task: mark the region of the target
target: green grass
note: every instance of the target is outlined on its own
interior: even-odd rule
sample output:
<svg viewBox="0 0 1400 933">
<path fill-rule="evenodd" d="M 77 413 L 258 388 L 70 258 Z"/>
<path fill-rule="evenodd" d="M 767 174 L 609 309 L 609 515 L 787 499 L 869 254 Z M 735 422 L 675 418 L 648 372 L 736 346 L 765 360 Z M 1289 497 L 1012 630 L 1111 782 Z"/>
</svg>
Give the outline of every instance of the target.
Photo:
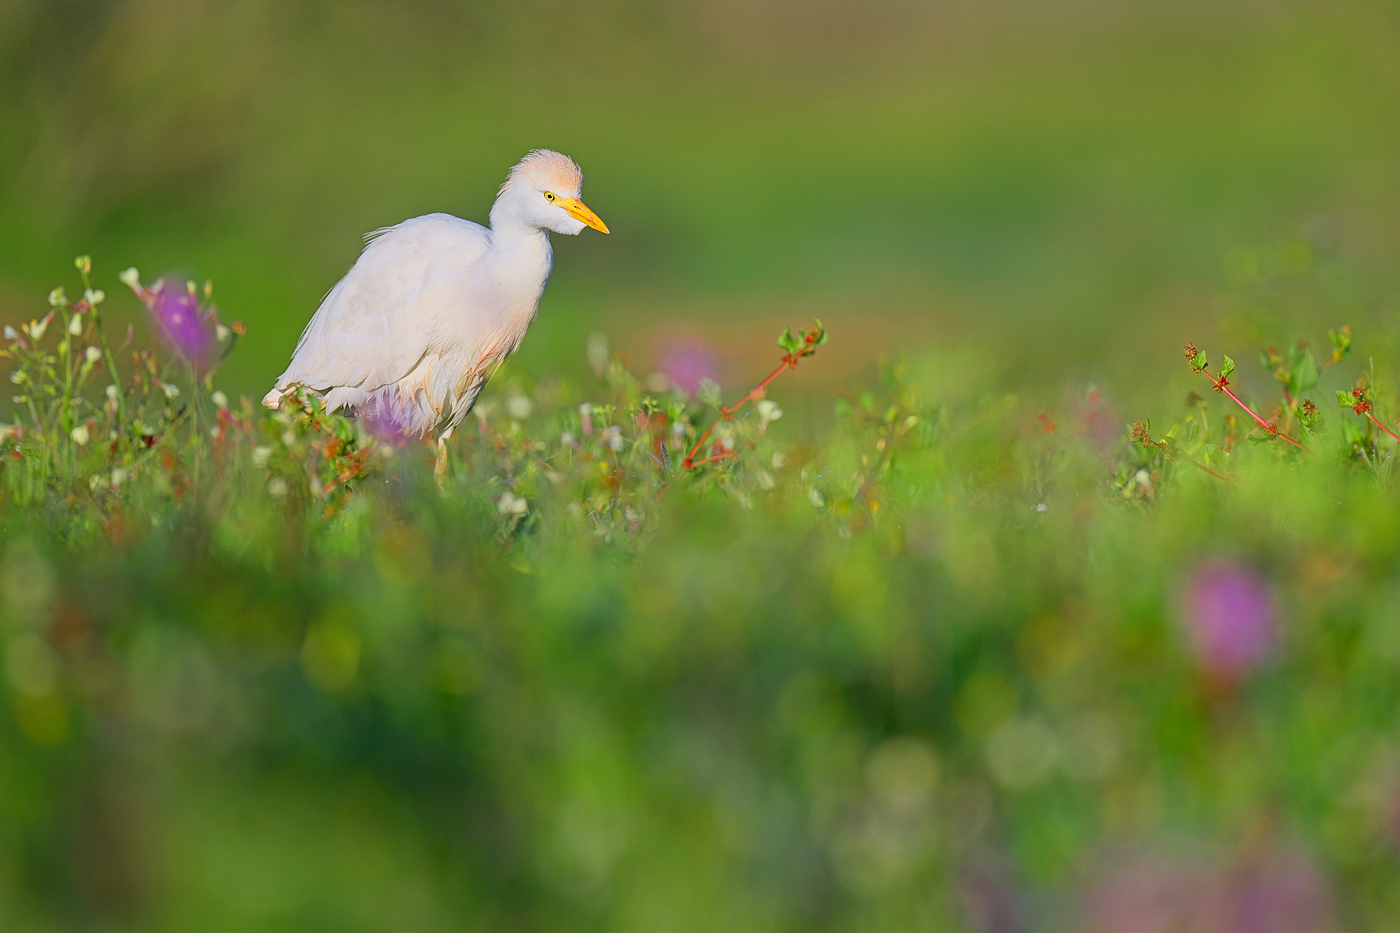
<svg viewBox="0 0 1400 933">
<path fill-rule="evenodd" d="M 1312 453 L 1269 440 L 1222 398 L 1183 408 L 1175 391 L 1155 392 L 1150 446 L 1133 440 L 1097 390 L 1059 400 L 1012 392 L 971 360 L 912 357 L 838 399 L 816 437 L 753 414 L 736 419 L 732 456 L 688 472 L 679 462 L 716 416 L 706 406 L 646 389 L 616 359 L 588 384 L 511 377 L 495 382 L 453 448 L 445 491 L 433 484 L 428 448 L 382 449 L 350 422 L 311 413 L 258 416 L 235 401 L 217 442 L 179 406 L 217 408 L 172 359 L 154 368 L 182 394 L 152 393 L 130 424 L 94 404 L 91 435 L 117 434 L 109 449 L 33 423 L 5 443 L 0 580 L 7 715 L 0 716 L 0 917 L 10 929 L 677 929 L 983 929 L 1004 913 L 1031 929 L 1118 929 L 1115 911 L 1237 910 L 1259 922 L 1384 930 L 1400 901 L 1397 867 L 1397 524 L 1390 438 L 1333 400 L 1311 431 L 1274 414 Z M 1320 372 L 1293 359 L 1291 390 L 1319 398 L 1354 384 L 1365 348 Z M 1373 379 L 1368 396 L 1389 424 L 1394 392 Z M 1242 364 L 1230 383 L 1266 413 L 1273 404 L 1238 383 L 1256 364 Z M 1280 271 L 1265 282 L 1283 293 L 1299 285 Z M 57 317 L 41 346 L 68 332 Z M 136 411 L 139 375 L 124 395 Z M 784 405 L 782 377 L 767 398 Z"/>
<path fill-rule="evenodd" d="M 20 0 L 0 5 L 0 325 L 38 321 L 72 254 L 93 252 L 116 362 L 82 369 L 93 317 L 60 353 L 69 305 L 48 329 L 15 387 L 0 438 L 0 928 L 18 930 L 1122 931 L 1160 929 L 1390 930 L 1400 909 L 1399 532 L 1391 438 L 1336 398 L 1362 378 L 1376 418 L 1396 429 L 1399 39 L 1394 3 L 1079 2 L 942 4 L 532 3 Z M 443 492 L 426 446 L 385 451 L 351 420 L 255 408 L 321 296 L 354 259 L 362 232 L 434 209 L 482 220 L 506 168 L 541 144 L 576 155 L 611 235 L 555 239 L 557 266 L 537 323 L 455 440 Z M 682 457 L 717 418 L 713 404 L 675 396 L 648 379 L 675 333 L 709 341 L 730 403 L 778 363 L 777 332 L 821 317 L 832 341 L 770 387 L 783 418 L 737 420 L 733 457 L 686 471 Z M 115 271 L 130 265 L 219 283 L 219 313 L 249 327 L 212 382 L 159 348 Z M 1186 342 L 1238 362 L 1228 388 L 1311 451 L 1269 440 L 1180 356 Z M 1356 345 L 1312 383 L 1298 340 L 1324 364 L 1342 324 Z M 599 331 L 625 360 L 584 352 Z M 1315 402 L 1322 421 L 1305 428 L 1296 395 Z M 111 410 L 106 383 L 122 384 L 126 413 Z"/>
</svg>

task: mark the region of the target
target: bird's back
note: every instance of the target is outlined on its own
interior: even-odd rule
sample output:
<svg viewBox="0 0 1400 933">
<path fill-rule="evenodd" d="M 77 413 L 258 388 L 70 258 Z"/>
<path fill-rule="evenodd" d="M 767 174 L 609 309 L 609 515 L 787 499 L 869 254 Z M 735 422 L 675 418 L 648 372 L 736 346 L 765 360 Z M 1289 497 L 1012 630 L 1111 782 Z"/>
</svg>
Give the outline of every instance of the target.
<svg viewBox="0 0 1400 933">
<path fill-rule="evenodd" d="M 447 214 L 437 213 L 414 218 L 372 233 L 358 261 L 324 299 L 301 336 L 289 366 L 264 402 L 273 406 L 293 384 L 325 395 L 329 407 L 355 406 L 366 397 L 403 379 L 454 330 L 453 308 L 440 300 L 426 300 L 425 290 L 452 290 L 451 278 L 468 278 L 490 250 L 490 231 L 480 225 Z M 470 313 L 470 296 L 460 295 L 462 313 Z"/>
</svg>

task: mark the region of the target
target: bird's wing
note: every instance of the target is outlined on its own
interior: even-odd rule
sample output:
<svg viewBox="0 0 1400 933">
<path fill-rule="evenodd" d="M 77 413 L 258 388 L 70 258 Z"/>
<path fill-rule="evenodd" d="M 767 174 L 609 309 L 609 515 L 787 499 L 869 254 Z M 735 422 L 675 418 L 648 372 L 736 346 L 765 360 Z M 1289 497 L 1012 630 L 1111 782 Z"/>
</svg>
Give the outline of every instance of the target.
<svg viewBox="0 0 1400 933">
<path fill-rule="evenodd" d="M 474 223 L 444 214 L 429 214 L 374 233 L 355 265 L 327 295 L 301 336 L 288 370 L 277 380 L 277 392 L 295 384 L 321 392 L 338 387 L 352 387 L 368 393 L 403 379 L 431 349 L 443 323 L 432 319 L 433 312 L 441 312 L 440 304 L 417 301 L 432 268 L 446 264 L 458 272 L 470 269 L 489 248 L 489 231 Z"/>
</svg>

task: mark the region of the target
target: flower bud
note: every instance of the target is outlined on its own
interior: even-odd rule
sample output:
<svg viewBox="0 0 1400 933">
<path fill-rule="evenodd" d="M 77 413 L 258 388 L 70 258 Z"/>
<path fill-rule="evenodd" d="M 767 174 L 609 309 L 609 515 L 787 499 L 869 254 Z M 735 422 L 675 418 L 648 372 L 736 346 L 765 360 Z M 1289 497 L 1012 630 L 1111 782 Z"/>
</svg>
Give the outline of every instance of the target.
<svg viewBox="0 0 1400 933">
<path fill-rule="evenodd" d="M 85 358 L 89 363 L 94 364 L 100 360 L 102 356 L 102 350 L 96 346 L 88 346 L 85 350 Z"/>
<path fill-rule="evenodd" d="M 36 341 L 41 340 L 53 316 L 53 312 L 51 312 L 38 322 L 32 322 L 29 328 L 30 336 Z"/>
<path fill-rule="evenodd" d="M 83 328 L 82 319 L 80 314 L 74 314 L 71 318 L 68 327 L 68 333 L 74 336 L 81 335 Z"/>
<path fill-rule="evenodd" d="M 226 395 L 223 391 L 216 390 L 210 395 L 211 400 L 216 407 L 220 409 L 227 409 L 229 403 Z"/>
</svg>

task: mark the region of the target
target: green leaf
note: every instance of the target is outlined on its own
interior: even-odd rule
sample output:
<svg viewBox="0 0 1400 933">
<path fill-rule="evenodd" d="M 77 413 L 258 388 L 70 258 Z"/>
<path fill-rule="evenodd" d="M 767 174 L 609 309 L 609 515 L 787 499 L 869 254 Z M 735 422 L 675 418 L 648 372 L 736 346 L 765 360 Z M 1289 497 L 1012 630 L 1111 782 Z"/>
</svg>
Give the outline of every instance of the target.
<svg viewBox="0 0 1400 933">
<path fill-rule="evenodd" d="M 1355 406 L 1356 401 L 1351 392 L 1342 390 L 1337 390 L 1336 395 L 1339 403 L 1342 407 L 1351 408 Z"/>
<path fill-rule="evenodd" d="M 784 351 L 788 353 L 793 353 L 800 349 L 802 345 L 802 341 L 792 335 L 790 327 L 785 329 L 778 339 L 778 346 Z"/>
<path fill-rule="evenodd" d="M 1208 368 L 1208 358 L 1204 351 L 1198 351 L 1191 363 L 1194 369 L 1202 370 Z"/>
<path fill-rule="evenodd" d="M 1221 378 L 1226 378 L 1235 370 L 1236 365 L 1232 358 L 1227 355 L 1224 355 L 1220 375 Z"/>
<path fill-rule="evenodd" d="M 1309 351 L 1303 351 L 1297 357 L 1287 387 L 1292 395 L 1298 396 L 1317 385 L 1319 376 L 1319 369 L 1313 354 Z"/>
<path fill-rule="evenodd" d="M 1333 359 L 1340 361 L 1348 354 L 1351 346 L 1351 337 L 1350 328 L 1344 326 L 1340 330 L 1328 332 L 1328 336 L 1334 347 Z"/>
<path fill-rule="evenodd" d="M 722 406 L 721 386 L 710 378 L 702 378 L 697 389 L 697 398 L 703 403 L 718 409 Z"/>
</svg>

